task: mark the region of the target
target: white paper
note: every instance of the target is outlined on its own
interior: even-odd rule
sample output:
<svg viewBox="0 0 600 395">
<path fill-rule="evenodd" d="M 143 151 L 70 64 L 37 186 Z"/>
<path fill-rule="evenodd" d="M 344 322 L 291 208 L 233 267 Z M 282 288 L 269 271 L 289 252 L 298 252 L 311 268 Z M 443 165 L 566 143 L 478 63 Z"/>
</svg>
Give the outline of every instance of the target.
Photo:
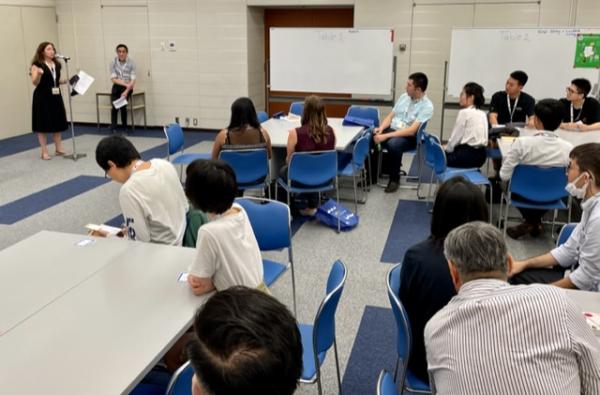
<svg viewBox="0 0 600 395">
<path fill-rule="evenodd" d="M 79 79 L 72 88 L 79 94 L 82 95 L 87 91 L 94 81 L 94 78 L 88 74 L 83 71 L 79 71 L 78 75 Z"/>
<path fill-rule="evenodd" d="M 120 98 L 112 102 L 114 106 L 115 109 L 119 109 L 127 105 L 128 103 L 128 102 L 125 97 L 120 97 Z"/>
<path fill-rule="evenodd" d="M 179 274 L 178 279 L 179 282 L 187 282 L 188 276 L 189 273 L 183 272 Z"/>
<path fill-rule="evenodd" d="M 114 236 L 118 234 L 118 233 L 122 231 L 123 230 L 119 228 L 106 225 L 87 224 L 85 227 L 90 230 L 95 231 L 99 231 L 105 233 L 107 237 Z"/>
</svg>

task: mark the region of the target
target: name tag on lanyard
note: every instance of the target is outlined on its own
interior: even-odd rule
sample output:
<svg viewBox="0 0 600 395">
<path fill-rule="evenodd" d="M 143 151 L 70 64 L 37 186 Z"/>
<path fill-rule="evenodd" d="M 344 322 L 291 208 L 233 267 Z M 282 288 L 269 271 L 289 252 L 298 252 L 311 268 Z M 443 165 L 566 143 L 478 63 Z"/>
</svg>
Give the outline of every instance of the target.
<svg viewBox="0 0 600 395">
<path fill-rule="evenodd" d="M 55 95 L 60 95 L 60 88 L 58 87 L 53 87 L 52 90 L 52 94 Z"/>
</svg>

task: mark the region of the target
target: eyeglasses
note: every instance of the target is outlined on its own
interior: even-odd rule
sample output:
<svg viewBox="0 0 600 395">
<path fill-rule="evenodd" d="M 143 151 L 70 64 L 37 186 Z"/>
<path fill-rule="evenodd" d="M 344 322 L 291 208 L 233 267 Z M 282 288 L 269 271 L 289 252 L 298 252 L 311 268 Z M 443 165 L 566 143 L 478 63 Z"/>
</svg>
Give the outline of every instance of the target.
<svg viewBox="0 0 600 395">
<path fill-rule="evenodd" d="M 581 94 L 576 90 L 575 90 L 570 87 L 566 87 L 566 92 L 572 94 Z"/>
</svg>

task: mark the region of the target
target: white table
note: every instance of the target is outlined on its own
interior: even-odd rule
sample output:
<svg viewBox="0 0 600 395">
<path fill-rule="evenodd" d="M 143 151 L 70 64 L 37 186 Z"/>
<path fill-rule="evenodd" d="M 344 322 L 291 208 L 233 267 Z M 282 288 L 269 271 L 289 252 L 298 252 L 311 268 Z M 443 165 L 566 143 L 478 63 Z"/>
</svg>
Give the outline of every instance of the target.
<svg viewBox="0 0 600 395">
<path fill-rule="evenodd" d="M 116 239 L 96 239 L 95 243 L 79 248 L 74 244 L 86 236 L 42 232 L 16 245 L 22 253 L 19 263 L 24 266 L 35 265 L 38 260 L 49 258 L 45 251 L 54 250 L 53 261 L 63 252 L 59 260 L 52 262 L 58 265 L 63 261 L 72 267 L 92 264 L 96 268 L 85 277 L 67 275 L 71 285 L 59 295 L 48 295 L 46 303 L 0 337 L 0 387 L 3 394 L 37 394 L 41 392 L 55 394 L 116 394 L 129 392 L 192 323 L 194 312 L 208 297 L 194 297 L 187 283 L 177 281 L 178 274 L 186 269 L 195 256 L 195 249 L 166 246 Z M 8 306 L 11 299 L 8 289 L 0 287 L 0 316 L 16 309 Z M 29 287 L 27 293 L 38 302 L 31 304 L 20 302 L 24 307 L 38 306 L 45 294 Z M 7 264 L 3 250 L 0 254 L 0 268 Z M 60 276 L 47 277 L 45 281 L 52 282 L 66 274 L 63 270 Z M 22 278 L 19 283 L 25 284 L 32 279 Z M 23 291 L 19 300 L 25 300 Z"/>
<path fill-rule="evenodd" d="M 279 119 L 271 118 L 261 124 L 268 132 L 270 136 L 272 147 L 285 148 L 287 147 L 288 134 L 289 130 L 300 126 L 300 117 L 295 121 L 291 121 L 284 119 Z M 346 126 L 342 125 L 343 118 L 328 118 L 328 123 L 333 129 L 336 136 L 336 150 L 345 150 L 350 144 L 365 127 L 359 126 Z"/>
<path fill-rule="evenodd" d="M 569 297 L 581 308 L 582 312 L 589 312 L 600 313 L 600 292 L 593 292 L 577 290 L 566 290 Z M 594 332 L 596 337 L 600 338 L 600 332 Z"/>
<path fill-rule="evenodd" d="M 569 142 L 575 146 L 593 142 L 600 143 L 600 131 L 588 131 L 584 132 L 561 129 L 557 129 L 557 133 L 559 137 Z M 505 156 L 509 151 L 513 141 L 512 140 L 499 138 L 498 143 L 502 156 Z M 530 128 L 518 128 L 520 132 L 520 136 L 532 136 L 539 132 L 538 130 Z"/>
</svg>

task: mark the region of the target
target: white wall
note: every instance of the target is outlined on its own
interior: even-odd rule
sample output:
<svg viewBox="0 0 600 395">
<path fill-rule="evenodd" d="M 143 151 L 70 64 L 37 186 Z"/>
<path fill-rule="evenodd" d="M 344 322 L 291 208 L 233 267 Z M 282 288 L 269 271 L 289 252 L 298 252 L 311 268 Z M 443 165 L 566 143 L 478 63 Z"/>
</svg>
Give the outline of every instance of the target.
<svg viewBox="0 0 600 395">
<path fill-rule="evenodd" d="M 403 91 L 406 77 L 411 71 L 425 70 L 430 76 L 430 95 L 439 109 L 441 103 L 442 65 L 449 52 L 449 32 L 453 26 L 591 26 L 600 21 L 600 2 L 596 0 L 542 0 L 540 4 L 530 0 L 514 0 L 507 2 L 488 0 L 414 0 L 378 0 L 107 0 L 56 0 L 60 51 L 71 54 L 74 64 L 95 76 L 98 80 L 86 96 L 75 101 L 74 108 L 76 121 L 96 122 L 94 91 L 107 91 L 110 87 L 107 68 L 110 59 L 105 53 L 102 6 L 134 6 L 146 8 L 149 52 L 148 59 L 137 59 L 151 73 L 144 83 L 148 90 L 149 124 L 159 125 L 172 121 L 174 117 L 198 119 L 200 128 L 221 128 L 228 122 L 230 103 L 239 96 L 251 96 L 259 109 L 264 109 L 263 40 L 262 8 L 278 6 L 354 6 L 355 27 L 393 27 L 397 33 L 395 51 L 398 58 L 396 88 L 399 93 Z M 161 44 L 175 41 L 178 49 L 174 52 L 163 50 Z M 439 128 L 439 110 L 430 128 Z M 451 113 L 446 121 L 446 136 L 453 121 Z M 407 43 L 407 50 L 401 53 L 398 48 L 399 43 Z M 49 5 L 55 2 L 38 0 L 34 3 Z M 131 55 L 135 58 L 136 48 L 131 48 Z"/>
</svg>

